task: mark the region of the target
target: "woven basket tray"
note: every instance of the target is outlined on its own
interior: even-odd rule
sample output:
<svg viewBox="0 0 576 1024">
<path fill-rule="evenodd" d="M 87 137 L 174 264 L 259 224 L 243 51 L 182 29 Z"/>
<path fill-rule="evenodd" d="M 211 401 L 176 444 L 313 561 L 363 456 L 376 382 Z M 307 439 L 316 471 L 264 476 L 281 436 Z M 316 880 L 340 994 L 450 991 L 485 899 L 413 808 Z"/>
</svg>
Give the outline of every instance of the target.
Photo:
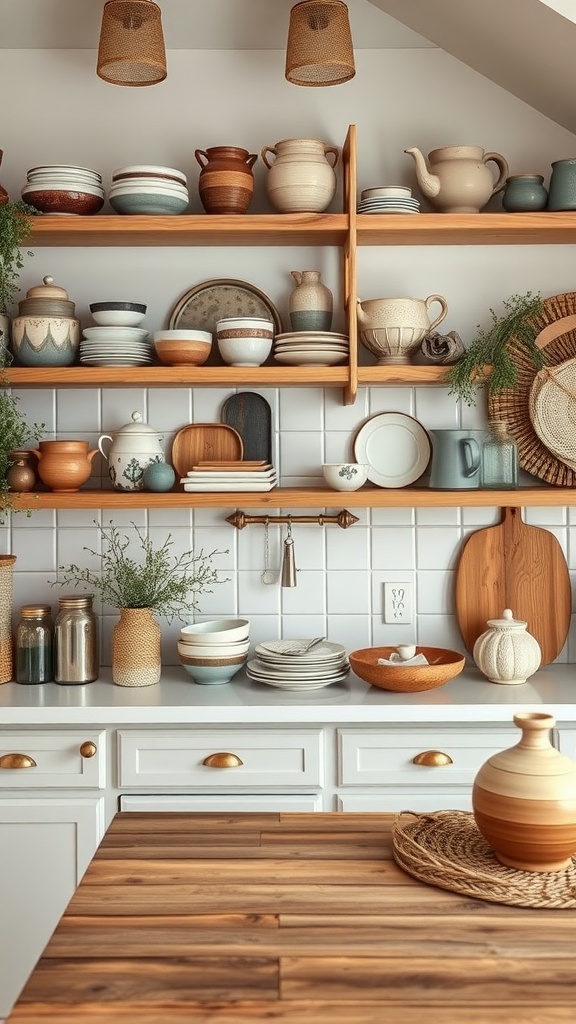
<svg viewBox="0 0 576 1024">
<path fill-rule="evenodd" d="M 568 909 L 576 907 L 576 856 L 567 868 L 559 871 L 541 872 L 529 872 L 506 867 L 501 865 L 477 828 L 473 814 L 467 812 L 448 810 L 424 814 L 405 811 L 394 822 L 392 835 L 394 860 L 402 869 L 422 882 L 479 899 L 508 905 L 552 909 Z"/>
<path fill-rule="evenodd" d="M 571 469 L 576 471 L 576 358 L 566 361 L 554 367 L 545 367 L 536 374 L 529 396 L 529 413 L 534 431 L 548 450 Z"/>
</svg>

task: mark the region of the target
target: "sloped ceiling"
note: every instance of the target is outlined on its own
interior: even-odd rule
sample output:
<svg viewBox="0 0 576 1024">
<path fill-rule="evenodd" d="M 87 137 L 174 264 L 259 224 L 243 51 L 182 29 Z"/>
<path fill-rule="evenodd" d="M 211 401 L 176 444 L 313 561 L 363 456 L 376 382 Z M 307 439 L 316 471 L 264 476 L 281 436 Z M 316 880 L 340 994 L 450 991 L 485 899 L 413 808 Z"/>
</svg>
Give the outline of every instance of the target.
<svg viewBox="0 0 576 1024">
<path fill-rule="evenodd" d="M 572 19 L 576 17 L 576 3 L 570 0 L 418 0 L 372 0 L 373 5 L 390 15 L 571 132 L 576 133 L 576 25 Z"/>
</svg>

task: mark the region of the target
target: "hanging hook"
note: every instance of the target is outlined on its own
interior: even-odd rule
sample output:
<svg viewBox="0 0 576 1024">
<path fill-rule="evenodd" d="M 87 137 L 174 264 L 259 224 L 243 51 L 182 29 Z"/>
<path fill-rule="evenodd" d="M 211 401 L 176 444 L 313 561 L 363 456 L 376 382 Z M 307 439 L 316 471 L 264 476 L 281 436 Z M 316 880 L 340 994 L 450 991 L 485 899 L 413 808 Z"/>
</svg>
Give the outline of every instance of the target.
<svg viewBox="0 0 576 1024">
<path fill-rule="evenodd" d="M 284 553 L 281 571 L 281 587 L 295 587 L 297 583 L 296 569 L 294 551 L 294 541 L 292 537 L 291 526 L 291 517 L 288 515 L 287 524 L 287 535 L 284 542 Z"/>
</svg>

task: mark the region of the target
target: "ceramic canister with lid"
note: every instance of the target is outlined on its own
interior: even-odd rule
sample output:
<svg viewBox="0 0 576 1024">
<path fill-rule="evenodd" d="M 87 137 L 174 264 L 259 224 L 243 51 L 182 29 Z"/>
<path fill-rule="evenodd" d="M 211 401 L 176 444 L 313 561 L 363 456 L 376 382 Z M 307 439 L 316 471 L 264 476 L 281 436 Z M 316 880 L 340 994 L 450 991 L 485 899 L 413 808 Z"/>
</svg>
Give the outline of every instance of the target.
<svg viewBox="0 0 576 1024">
<path fill-rule="evenodd" d="M 527 621 L 515 620 L 511 609 L 505 609 L 500 619 L 488 620 L 487 624 L 489 628 L 477 638 L 473 648 L 473 658 L 480 671 L 492 682 L 506 684 L 522 684 L 537 671 L 541 662 L 541 651 L 537 640 L 527 630 Z"/>
<path fill-rule="evenodd" d="M 109 474 L 115 490 L 126 491 L 144 490 L 144 472 L 152 462 L 164 462 L 164 454 L 161 446 L 162 436 L 157 430 L 142 421 L 142 415 L 136 411 L 132 413 L 132 422 L 125 424 L 111 436 L 106 434 L 100 436 L 98 444 L 101 453 L 108 462 Z"/>
<path fill-rule="evenodd" d="M 98 678 L 99 668 L 97 625 L 96 617 L 92 609 L 93 594 L 76 595 L 61 596 L 54 628 L 54 681 L 63 684 L 82 684 L 94 681 Z"/>
<path fill-rule="evenodd" d="M 29 289 L 26 298 L 19 303 L 19 315 L 13 319 L 11 347 L 14 354 L 19 363 L 24 366 L 65 366 L 74 364 L 78 358 L 81 330 L 80 320 L 75 317 L 75 303 L 70 300 L 68 293 L 64 288 L 55 285 L 53 277 L 45 276 L 42 284 Z"/>
</svg>

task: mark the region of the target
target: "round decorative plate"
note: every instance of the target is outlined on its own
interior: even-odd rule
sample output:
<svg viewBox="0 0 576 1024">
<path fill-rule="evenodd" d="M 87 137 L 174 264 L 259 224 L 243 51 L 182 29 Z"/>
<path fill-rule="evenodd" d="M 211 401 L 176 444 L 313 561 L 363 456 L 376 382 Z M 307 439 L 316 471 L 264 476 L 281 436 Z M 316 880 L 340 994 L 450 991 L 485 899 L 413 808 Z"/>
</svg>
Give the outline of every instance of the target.
<svg viewBox="0 0 576 1024">
<path fill-rule="evenodd" d="M 506 421 L 510 432 L 517 442 L 520 468 L 552 485 L 576 487 L 576 472 L 554 455 L 542 442 L 535 431 L 530 418 L 530 392 L 538 370 L 520 342 L 511 339 L 508 348 L 519 378 L 515 387 L 506 389 L 493 396 L 488 396 L 489 419 Z M 543 301 L 543 313 L 536 319 L 541 331 L 535 342 L 543 351 L 545 365 L 556 366 L 576 356 L 576 292 L 558 294 Z"/>
<path fill-rule="evenodd" d="M 171 312 L 168 325 L 170 329 L 196 329 L 216 333 L 216 323 L 221 319 L 232 317 L 257 317 L 274 320 L 275 334 L 282 331 L 281 316 L 273 303 L 264 293 L 254 286 L 244 281 L 232 279 L 213 279 L 201 283 L 192 288 L 181 297 Z"/>
<path fill-rule="evenodd" d="M 356 461 L 369 466 L 368 479 L 379 486 L 393 488 L 406 486 L 414 482 L 424 473 L 430 460 L 431 446 L 428 434 L 419 422 L 411 416 L 400 413 L 383 413 L 370 418 L 360 429 L 354 441 L 354 452 Z"/>
</svg>

